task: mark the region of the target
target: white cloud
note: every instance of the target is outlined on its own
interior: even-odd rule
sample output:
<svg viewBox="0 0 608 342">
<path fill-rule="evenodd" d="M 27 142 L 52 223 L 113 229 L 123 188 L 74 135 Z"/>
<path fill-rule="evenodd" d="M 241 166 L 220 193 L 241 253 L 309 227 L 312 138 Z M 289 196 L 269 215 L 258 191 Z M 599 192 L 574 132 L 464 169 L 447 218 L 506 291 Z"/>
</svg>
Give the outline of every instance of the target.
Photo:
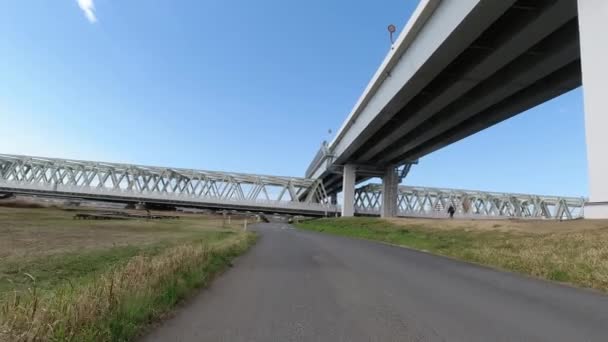
<svg viewBox="0 0 608 342">
<path fill-rule="evenodd" d="M 98 22 L 97 21 L 97 19 L 95 15 L 95 6 L 93 0 L 77 0 L 77 2 L 79 6 L 84 13 L 87 19 L 92 23 Z"/>
</svg>

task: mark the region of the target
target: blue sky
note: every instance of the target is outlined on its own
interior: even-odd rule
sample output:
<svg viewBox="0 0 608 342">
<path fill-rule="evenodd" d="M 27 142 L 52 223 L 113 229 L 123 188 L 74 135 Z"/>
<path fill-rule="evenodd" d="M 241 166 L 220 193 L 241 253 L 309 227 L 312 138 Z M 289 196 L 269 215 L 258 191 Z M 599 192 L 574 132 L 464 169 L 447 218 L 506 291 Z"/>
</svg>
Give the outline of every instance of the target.
<svg viewBox="0 0 608 342">
<path fill-rule="evenodd" d="M 402 28 L 418 2 L 414 0 L 387 0 L 380 2 L 349 0 L 291 2 L 275 0 L 210 0 L 204 1 L 80 0 L 44 0 L 26 1 L 10 0 L 0 4 L 0 76 L 0 153 L 21 154 L 270 174 L 301 176 L 323 140 L 329 138 L 328 129 L 337 131 L 390 47 L 386 25 L 393 23 Z M 422 159 L 406 180 L 406 184 L 565 195 L 587 195 L 587 178 L 582 91 L 578 89 Z"/>
</svg>

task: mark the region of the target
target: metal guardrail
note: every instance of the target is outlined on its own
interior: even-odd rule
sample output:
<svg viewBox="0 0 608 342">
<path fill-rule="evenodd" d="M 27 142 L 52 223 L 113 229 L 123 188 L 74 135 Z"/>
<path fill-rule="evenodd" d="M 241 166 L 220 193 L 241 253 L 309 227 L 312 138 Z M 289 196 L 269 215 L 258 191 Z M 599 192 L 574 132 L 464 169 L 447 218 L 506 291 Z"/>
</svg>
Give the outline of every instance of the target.
<svg viewBox="0 0 608 342">
<path fill-rule="evenodd" d="M 327 142 L 324 141 L 312 161 L 309 165 L 306 171 L 305 176 L 307 178 L 312 178 L 315 171 L 321 166 L 323 162 L 331 161 L 332 155 L 328 147 Z"/>
</svg>

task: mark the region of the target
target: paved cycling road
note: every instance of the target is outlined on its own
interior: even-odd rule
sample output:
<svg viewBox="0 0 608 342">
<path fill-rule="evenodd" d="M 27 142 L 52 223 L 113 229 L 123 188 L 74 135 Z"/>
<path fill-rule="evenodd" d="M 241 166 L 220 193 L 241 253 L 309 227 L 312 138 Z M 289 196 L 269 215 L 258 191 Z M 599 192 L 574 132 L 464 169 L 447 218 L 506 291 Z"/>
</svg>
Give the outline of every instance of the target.
<svg viewBox="0 0 608 342">
<path fill-rule="evenodd" d="M 541 281 L 393 246 L 291 229 L 287 224 L 260 224 L 255 228 L 261 235 L 259 242 L 229 270 L 183 308 L 171 319 L 145 337 L 144 341 L 448 341 L 608 341 L 608 296 Z"/>
</svg>

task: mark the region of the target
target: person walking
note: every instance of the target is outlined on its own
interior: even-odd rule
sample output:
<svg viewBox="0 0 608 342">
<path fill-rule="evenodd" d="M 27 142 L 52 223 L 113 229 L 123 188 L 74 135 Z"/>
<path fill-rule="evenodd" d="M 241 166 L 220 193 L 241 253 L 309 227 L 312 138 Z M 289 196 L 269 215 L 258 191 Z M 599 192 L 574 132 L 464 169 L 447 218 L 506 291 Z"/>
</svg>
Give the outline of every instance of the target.
<svg viewBox="0 0 608 342">
<path fill-rule="evenodd" d="M 450 219 L 453 219 L 455 213 L 455 209 L 453 205 L 450 205 L 448 209 L 448 212 L 450 216 Z"/>
</svg>

